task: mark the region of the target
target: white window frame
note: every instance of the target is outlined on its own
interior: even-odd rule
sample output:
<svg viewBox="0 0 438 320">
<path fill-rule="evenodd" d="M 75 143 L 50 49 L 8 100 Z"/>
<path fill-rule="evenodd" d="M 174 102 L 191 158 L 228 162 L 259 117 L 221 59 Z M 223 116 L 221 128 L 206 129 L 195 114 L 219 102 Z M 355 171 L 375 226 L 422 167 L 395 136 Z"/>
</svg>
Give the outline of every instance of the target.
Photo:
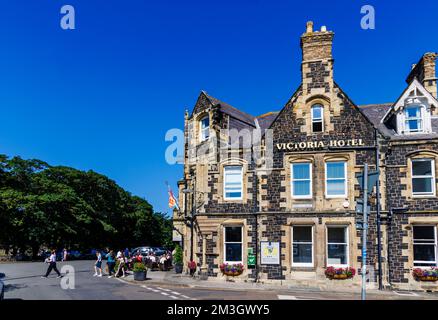
<svg viewBox="0 0 438 320">
<path fill-rule="evenodd" d="M 293 225 L 291 228 L 291 241 L 292 245 L 291 252 L 291 265 L 292 267 L 305 268 L 313 268 L 314 266 L 314 245 L 315 247 L 314 239 L 314 226 L 312 225 Z M 294 247 L 293 249 L 294 242 L 294 238 L 293 236 L 295 227 L 307 227 L 311 228 L 311 243 L 307 242 L 302 242 L 299 244 L 311 244 L 311 248 L 312 248 L 311 252 L 312 262 L 310 263 L 294 263 L 294 252 L 293 254 Z"/>
<path fill-rule="evenodd" d="M 435 164 L 435 159 L 429 158 L 418 158 L 416 159 L 411 159 L 411 177 L 412 195 L 414 198 L 435 197 L 436 195 L 436 184 L 435 169 L 436 171 Z M 414 192 L 414 188 L 413 184 L 414 178 L 421 178 L 425 179 L 427 178 L 432 180 L 431 187 L 432 185 L 432 191 L 429 193 Z M 431 167 L 432 175 L 430 176 L 414 176 L 414 162 L 424 162 L 426 161 L 431 162 Z"/>
<path fill-rule="evenodd" d="M 312 162 L 294 162 L 296 163 L 291 163 L 291 194 L 292 198 L 297 199 L 312 199 L 313 197 L 313 176 L 312 178 L 313 173 Z M 294 182 L 296 181 L 309 181 L 310 183 L 310 191 L 309 195 L 295 195 L 294 192 Z M 299 165 L 306 164 L 309 166 L 309 179 L 294 179 L 294 168 L 293 170 L 294 165 Z"/>
<path fill-rule="evenodd" d="M 223 227 L 223 246 L 224 258 L 223 256 L 224 263 L 235 264 L 239 264 L 239 263 L 243 264 L 244 247 L 243 246 L 243 226 L 241 225 L 227 225 Z M 227 261 L 226 256 L 227 258 L 226 251 L 226 245 L 228 244 L 240 244 L 241 246 L 241 255 L 242 261 Z M 241 242 L 227 242 L 226 239 L 226 228 L 234 228 L 232 227 L 237 227 L 241 229 Z"/>
<path fill-rule="evenodd" d="M 202 117 L 199 122 L 200 142 L 202 142 L 207 141 L 210 137 L 210 120 L 209 115 Z M 208 126 L 207 126 L 204 128 L 202 127 L 205 120 L 208 120 Z M 208 133 L 208 137 L 206 136 L 206 132 Z"/>
<path fill-rule="evenodd" d="M 425 126 L 424 128 L 425 123 L 425 119 L 424 112 L 425 108 L 424 105 L 418 104 L 411 104 L 413 105 L 408 105 L 404 108 L 403 113 L 404 122 L 403 124 L 404 128 L 404 132 L 408 134 L 420 134 L 425 132 Z M 420 123 L 420 129 L 416 131 L 411 131 L 408 127 L 407 122 L 414 120 L 421 122 Z M 407 109 L 411 109 L 412 108 L 418 108 L 419 110 L 420 116 L 418 117 L 411 118 L 407 117 Z"/>
<path fill-rule="evenodd" d="M 435 266 L 438 266 L 438 260 L 437 255 L 438 257 L 438 252 L 437 247 L 438 249 L 437 236 L 437 226 L 435 225 L 413 225 L 412 232 L 412 243 L 413 247 L 412 248 L 412 256 L 414 259 L 414 246 L 417 245 L 432 245 L 432 243 L 415 243 L 415 236 L 414 227 L 432 227 L 434 230 L 434 242 L 433 244 L 435 248 Z M 419 261 L 413 260 L 413 266 L 416 268 L 424 269 L 428 269 L 432 267 L 433 266 L 416 266 L 416 263 L 420 263 L 424 264 L 429 263 L 433 263 L 433 261 Z M 423 239 L 418 239 L 421 240 L 425 240 Z"/>
<path fill-rule="evenodd" d="M 315 133 L 319 133 L 324 132 L 324 106 L 321 104 L 313 104 L 311 108 L 311 118 L 312 132 Z M 321 118 L 315 118 L 314 115 L 314 108 L 316 108 L 317 107 L 321 109 Z M 313 124 L 315 123 L 321 123 L 321 131 L 314 131 L 313 128 Z"/>
<path fill-rule="evenodd" d="M 224 166 L 223 186 L 223 191 L 224 199 L 228 201 L 234 201 L 243 200 L 243 188 L 244 190 L 243 181 L 243 166 L 241 165 L 226 165 L 228 166 Z M 227 197 L 227 168 L 237 168 L 239 167 L 240 169 L 240 192 L 241 196 L 239 197 Z"/>
<path fill-rule="evenodd" d="M 326 226 L 326 263 L 327 267 L 344 268 L 349 267 L 350 265 L 350 246 L 349 241 L 350 237 L 349 234 L 350 230 L 349 226 L 345 225 L 330 225 Z M 345 242 L 346 243 L 331 243 L 329 244 L 338 245 L 346 245 L 346 264 L 330 264 L 329 261 L 329 252 L 328 248 L 329 246 L 328 237 L 328 233 L 330 228 L 344 228 Z"/>
<path fill-rule="evenodd" d="M 344 198 L 348 197 L 348 178 L 347 174 L 348 174 L 347 168 L 348 164 L 347 161 L 343 160 L 338 160 L 340 161 L 329 161 L 325 162 L 325 197 L 329 199 Z M 331 163 L 343 163 L 344 165 L 344 194 L 340 195 L 329 195 L 328 192 L 328 182 L 327 171 L 328 173 L 327 165 Z M 341 178 L 332 178 L 329 180 L 341 180 Z"/>
</svg>

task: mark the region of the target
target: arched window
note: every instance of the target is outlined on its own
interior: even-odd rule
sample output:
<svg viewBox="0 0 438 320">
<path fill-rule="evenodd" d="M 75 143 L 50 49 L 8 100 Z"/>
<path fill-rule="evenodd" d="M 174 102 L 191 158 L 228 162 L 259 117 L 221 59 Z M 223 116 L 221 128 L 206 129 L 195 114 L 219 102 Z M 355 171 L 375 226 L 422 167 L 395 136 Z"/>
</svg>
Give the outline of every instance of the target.
<svg viewBox="0 0 438 320">
<path fill-rule="evenodd" d="M 323 132 L 323 106 L 320 104 L 316 104 L 311 107 L 312 124 L 312 132 Z"/>
<path fill-rule="evenodd" d="M 210 135 L 209 129 L 210 131 L 210 123 L 208 114 L 207 116 L 206 116 L 200 120 L 200 139 L 201 143 L 203 141 L 209 140 L 208 139 Z"/>
</svg>

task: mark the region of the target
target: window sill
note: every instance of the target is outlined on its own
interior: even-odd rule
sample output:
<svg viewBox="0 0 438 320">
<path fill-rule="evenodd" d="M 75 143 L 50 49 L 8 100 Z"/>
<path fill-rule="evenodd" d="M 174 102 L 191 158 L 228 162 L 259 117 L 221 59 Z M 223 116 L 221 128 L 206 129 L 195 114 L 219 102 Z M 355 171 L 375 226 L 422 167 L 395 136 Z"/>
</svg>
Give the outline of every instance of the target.
<svg viewBox="0 0 438 320">
<path fill-rule="evenodd" d="M 292 266 L 291 268 L 291 272 L 316 272 L 316 267 L 312 266 L 307 267 L 301 266 Z"/>
<path fill-rule="evenodd" d="M 414 199 L 435 199 L 437 198 L 435 194 L 431 195 L 433 194 L 429 195 L 412 195 L 411 198 Z"/>
</svg>

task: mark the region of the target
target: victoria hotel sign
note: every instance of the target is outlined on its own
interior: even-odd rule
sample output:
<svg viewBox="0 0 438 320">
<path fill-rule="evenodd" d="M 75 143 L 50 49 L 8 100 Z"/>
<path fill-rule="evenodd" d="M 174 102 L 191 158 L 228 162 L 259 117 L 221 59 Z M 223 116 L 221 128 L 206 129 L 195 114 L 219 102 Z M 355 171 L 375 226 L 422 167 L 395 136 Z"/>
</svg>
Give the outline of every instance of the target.
<svg viewBox="0 0 438 320">
<path fill-rule="evenodd" d="M 294 151 L 311 150 L 326 149 L 324 148 L 351 147 L 364 146 L 363 139 L 348 139 L 346 140 L 312 141 L 299 142 L 279 143 L 276 144 L 277 149 L 281 151 Z"/>
</svg>

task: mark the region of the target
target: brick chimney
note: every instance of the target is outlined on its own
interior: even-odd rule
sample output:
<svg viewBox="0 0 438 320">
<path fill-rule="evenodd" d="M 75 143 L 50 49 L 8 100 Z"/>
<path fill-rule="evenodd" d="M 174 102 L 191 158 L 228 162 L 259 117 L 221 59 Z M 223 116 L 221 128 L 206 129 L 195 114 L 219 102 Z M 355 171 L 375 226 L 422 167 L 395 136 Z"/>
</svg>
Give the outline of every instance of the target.
<svg viewBox="0 0 438 320">
<path fill-rule="evenodd" d="M 411 71 L 406 80 L 409 83 L 415 78 L 422 83 L 425 88 L 435 97 L 438 98 L 437 91 L 436 63 L 436 61 L 438 54 L 429 52 L 423 55 L 423 56 L 417 64 L 413 66 Z"/>
<path fill-rule="evenodd" d="M 320 31 L 314 31 L 313 26 L 313 21 L 307 22 L 306 31 L 301 37 L 302 59 L 302 76 L 303 90 L 304 94 L 322 94 L 330 92 L 333 87 L 333 67 L 332 48 L 334 33 L 330 31 L 329 32 L 325 26 L 322 26 Z"/>
</svg>

